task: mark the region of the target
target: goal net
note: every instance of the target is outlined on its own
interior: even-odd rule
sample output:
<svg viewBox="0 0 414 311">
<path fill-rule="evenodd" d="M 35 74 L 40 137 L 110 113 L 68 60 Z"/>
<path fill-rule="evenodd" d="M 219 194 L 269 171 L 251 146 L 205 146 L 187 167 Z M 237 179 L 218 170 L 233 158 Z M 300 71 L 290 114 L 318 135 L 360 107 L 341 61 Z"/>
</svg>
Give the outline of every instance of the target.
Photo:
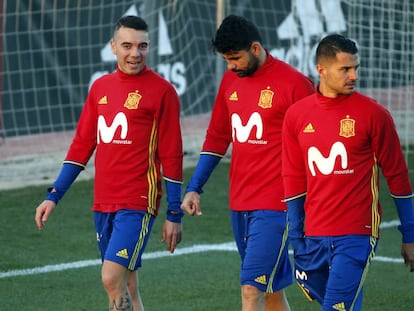
<svg viewBox="0 0 414 311">
<path fill-rule="evenodd" d="M 359 89 L 377 100 L 389 109 L 394 117 L 407 158 L 412 160 L 414 141 L 413 64 L 414 5 L 411 0 L 243 0 L 236 1 L 226 0 L 209 1 L 199 0 L 100 0 L 79 1 L 18 0 L 1 2 L 0 77 L 0 189 L 42 183 L 51 183 L 57 174 L 73 135 L 76 124 L 90 85 L 95 79 L 115 69 L 116 60 L 109 46 L 115 20 L 124 15 L 141 15 L 149 23 L 151 46 L 147 64 L 174 85 L 181 99 L 185 165 L 193 165 L 202 144 L 218 84 L 225 69 L 225 62 L 210 49 L 210 42 L 221 19 L 228 14 L 244 15 L 258 26 L 263 36 L 265 47 L 275 56 L 293 65 L 316 81 L 313 56 L 315 47 L 320 38 L 329 33 L 342 33 L 356 40 L 360 48 L 361 64 Z M 82 177 L 92 177 L 93 166 L 91 162 Z M 410 168 L 414 169 L 414 163 L 409 163 Z"/>
</svg>

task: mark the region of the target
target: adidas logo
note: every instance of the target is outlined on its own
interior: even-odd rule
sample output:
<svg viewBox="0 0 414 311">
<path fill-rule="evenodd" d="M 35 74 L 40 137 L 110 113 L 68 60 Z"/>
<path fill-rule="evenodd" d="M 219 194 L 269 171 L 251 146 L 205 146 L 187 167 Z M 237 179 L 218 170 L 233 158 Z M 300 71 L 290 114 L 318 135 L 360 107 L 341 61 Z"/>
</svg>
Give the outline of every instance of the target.
<svg viewBox="0 0 414 311">
<path fill-rule="evenodd" d="M 254 281 L 258 283 L 266 285 L 267 283 L 266 277 L 267 276 L 264 275 L 260 276 L 256 278 L 255 279 Z"/>
<path fill-rule="evenodd" d="M 276 56 L 289 63 L 296 63 L 295 67 L 305 74 L 317 79 L 319 78 L 314 69 L 316 64 L 311 65 L 314 54 L 307 52 L 312 50 L 314 45 L 326 34 L 337 33 L 344 33 L 347 29 L 347 23 L 344 12 L 342 8 L 341 0 L 311 0 L 301 1 L 291 1 L 292 5 L 292 10 L 277 27 L 277 35 L 280 40 L 289 40 L 298 43 L 293 45 L 290 43 L 290 47 L 280 49 L 276 48 L 271 50 L 271 54 Z M 306 52 L 309 56 L 298 62 L 296 58 L 289 55 L 305 55 Z"/>
<path fill-rule="evenodd" d="M 107 96 L 103 96 L 98 102 L 98 104 L 107 104 L 108 103 L 107 100 Z"/>
<path fill-rule="evenodd" d="M 128 254 L 127 249 L 123 249 L 119 251 L 116 254 L 116 256 L 126 259 L 128 259 Z"/>
<path fill-rule="evenodd" d="M 306 1 L 302 1 L 295 6 L 295 11 L 290 13 L 277 28 L 278 37 L 281 39 L 295 39 L 299 37 L 301 33 L 305 39 L 310 38 L 312 36 L 319 36 L 325 33 L 339 33 L 347 30 L 345 17 L 342 9 L 340 0 L 322 1 L 324 0 L 308 0 Z"/>
<path fill-rule="evenodd" d="M 230 95 L 229 100 L 232 101 L 238 101 L 238 96 L 236 91 L 235 91 Z"/>
<path fill-rule="evenodd" d="M 340 302 L 340 303 L 335 304 L 331 307 L 334 309 L 340 311 L 346 311 L 344 302 Z"/>
<path fill-rule="evenodd" d="M 314 133 L 315 131 L 315 129 L 314 129 L 312 124 L 310 123 L 304 128 L 303 132 L 306 133 Z"/>
</svg>

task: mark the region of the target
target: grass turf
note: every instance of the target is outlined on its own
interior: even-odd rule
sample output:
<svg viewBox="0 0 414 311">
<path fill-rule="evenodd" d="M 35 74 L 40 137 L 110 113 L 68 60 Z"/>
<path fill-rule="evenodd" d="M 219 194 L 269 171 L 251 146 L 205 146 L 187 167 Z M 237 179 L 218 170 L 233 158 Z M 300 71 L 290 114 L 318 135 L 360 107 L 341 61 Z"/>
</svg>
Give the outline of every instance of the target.
<svg viewBox="0 0 414 311">
<path fill-rule="evenodd" d="M 99 258 L 90 207 L 92 200 L 92 184 L 89 180 L 75 183 L 56 209 L 43 232 L 38 232 L 34 222 L 34 209 L 44 197 L 46 187 L 40 186 L 0 192 L 0 244 L 2 252 L 0 259 L 0 272 Z M 240 293 L 238 277 L 240 261 L 236 251 L 214 251 L 144 260 L 140 272 L 141 292 L 146 310 L 183 311 L 240 310 Z M 100 265 L 94 265 L 89 267 L 41 274 L 0 278 L 0 310 L 106 310 L 107 305 L 105 292 L 100 282 Z M 231 242 L 232 237 L 227 200 L 228 164 L 221 162 L 209 181 L 201 198 L 203 217 L 184 217 L 184 239 L 179 248 L 199 244 Z M 395 310 L 406 311 L 411 310 L 414 303 L 413 287 L 414 277 L 403 264 L 374 261 L 365 285 L 364 311 Z M 401 238 L 396 228 L 382 229 L 377 255 L 399 258 Z M 321 309 L 316 302 L 308 303 L 297 287 L 293 285 L 286 290 L 292 310 L 315 311 Z M 161 241 L 161 227 L 164 220 L 165 202 L 155 225 L 145 253 L 164 250 L 165 246 Z M 397 219 L 396 212 L 383 181 L 381 182 L 384 222 Z M 189 169 L 184 173 L 187 181 L 193 170 Z"/>
</svg>

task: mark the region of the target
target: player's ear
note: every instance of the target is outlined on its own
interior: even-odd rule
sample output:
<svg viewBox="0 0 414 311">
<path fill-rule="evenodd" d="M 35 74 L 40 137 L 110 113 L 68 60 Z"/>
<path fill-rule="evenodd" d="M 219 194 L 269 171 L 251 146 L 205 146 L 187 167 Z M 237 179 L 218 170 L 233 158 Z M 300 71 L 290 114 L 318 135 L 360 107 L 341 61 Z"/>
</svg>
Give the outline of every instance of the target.
<svg viewBox="0 0 414 311">
<path fill-rule="evenodd" d="M 113 54 L 116 55 L 116 48 L 114 39 L 111 39 L 110 43 L 111 49 Z"/>
<path fill-rule="evenodd" d="M 260 55 L 261 48 L 261 44 L 259 42 L 255 41 L 251 44 L 250 50 L 251 52 L 252 53 L 257 56 Z"/>
<path fill-rule="evenodd" d="M 316 64 L 316 70 L 318 74 L 319 78 L 320 77 L 324 75 L 324 69 L 323 65 L 319 64 Z"/>
</svg>

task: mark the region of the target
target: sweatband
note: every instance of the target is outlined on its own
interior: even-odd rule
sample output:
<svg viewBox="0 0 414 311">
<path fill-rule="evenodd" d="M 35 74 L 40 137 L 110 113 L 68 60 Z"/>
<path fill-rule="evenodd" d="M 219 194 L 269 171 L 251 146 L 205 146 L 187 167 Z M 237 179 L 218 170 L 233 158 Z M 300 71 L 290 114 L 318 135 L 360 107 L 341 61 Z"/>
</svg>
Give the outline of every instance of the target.
<svg viewBox="0 0 414 311">
<path fill-rule="evenodd" d="M 221 159 L 221 157 L 217 155 L 207 154 L 201 153 L 197 165 L 188 185 L 185 192 L 196 192 L 200 194 L 204 191 L 202 189 L 205 184 L 213 171 Z"/>
<path fill-rule="evenodd" d="M 167 220 L 176 223 L 181 223 L 181 220 L 184 215 L 183 211 L 181 209 L 181 182 L 177 182 L 166 179 L 164 179 L 165 183 L 167 196 L 166 198 L 168 206 L 167 209 Z"/>
<path fill-rule="evenodd" d="M 401 232 L 402 236 L 403 243 L 414 243 L 414 214 L 413 199 L 410 195 L 410 197 L 406 197 L 402 198 L 393 197 L 398 213 L 400 219 L 401 225 L 398 226 L 398 230 Z"/>
<path fill-rule="evenodd" d="M 71 163 L 64 163 L 59 174 L 52 187 L 47 188 L 47 192 L 46 199 L 55 202 L 57 205 L 59 201 L 64 195 L 68 189 L 72 184 L 79 174 L 85 167 Z"/>
<path fill-rule="evenodd" d="M 304 205 L 306 196 L 301 196 L 291 200 L 286 200 L 288 217 L 288 233 L 289 239 L 295 239 L 304 237 L 304 222 L 305 216 Z"/>
</svg>

